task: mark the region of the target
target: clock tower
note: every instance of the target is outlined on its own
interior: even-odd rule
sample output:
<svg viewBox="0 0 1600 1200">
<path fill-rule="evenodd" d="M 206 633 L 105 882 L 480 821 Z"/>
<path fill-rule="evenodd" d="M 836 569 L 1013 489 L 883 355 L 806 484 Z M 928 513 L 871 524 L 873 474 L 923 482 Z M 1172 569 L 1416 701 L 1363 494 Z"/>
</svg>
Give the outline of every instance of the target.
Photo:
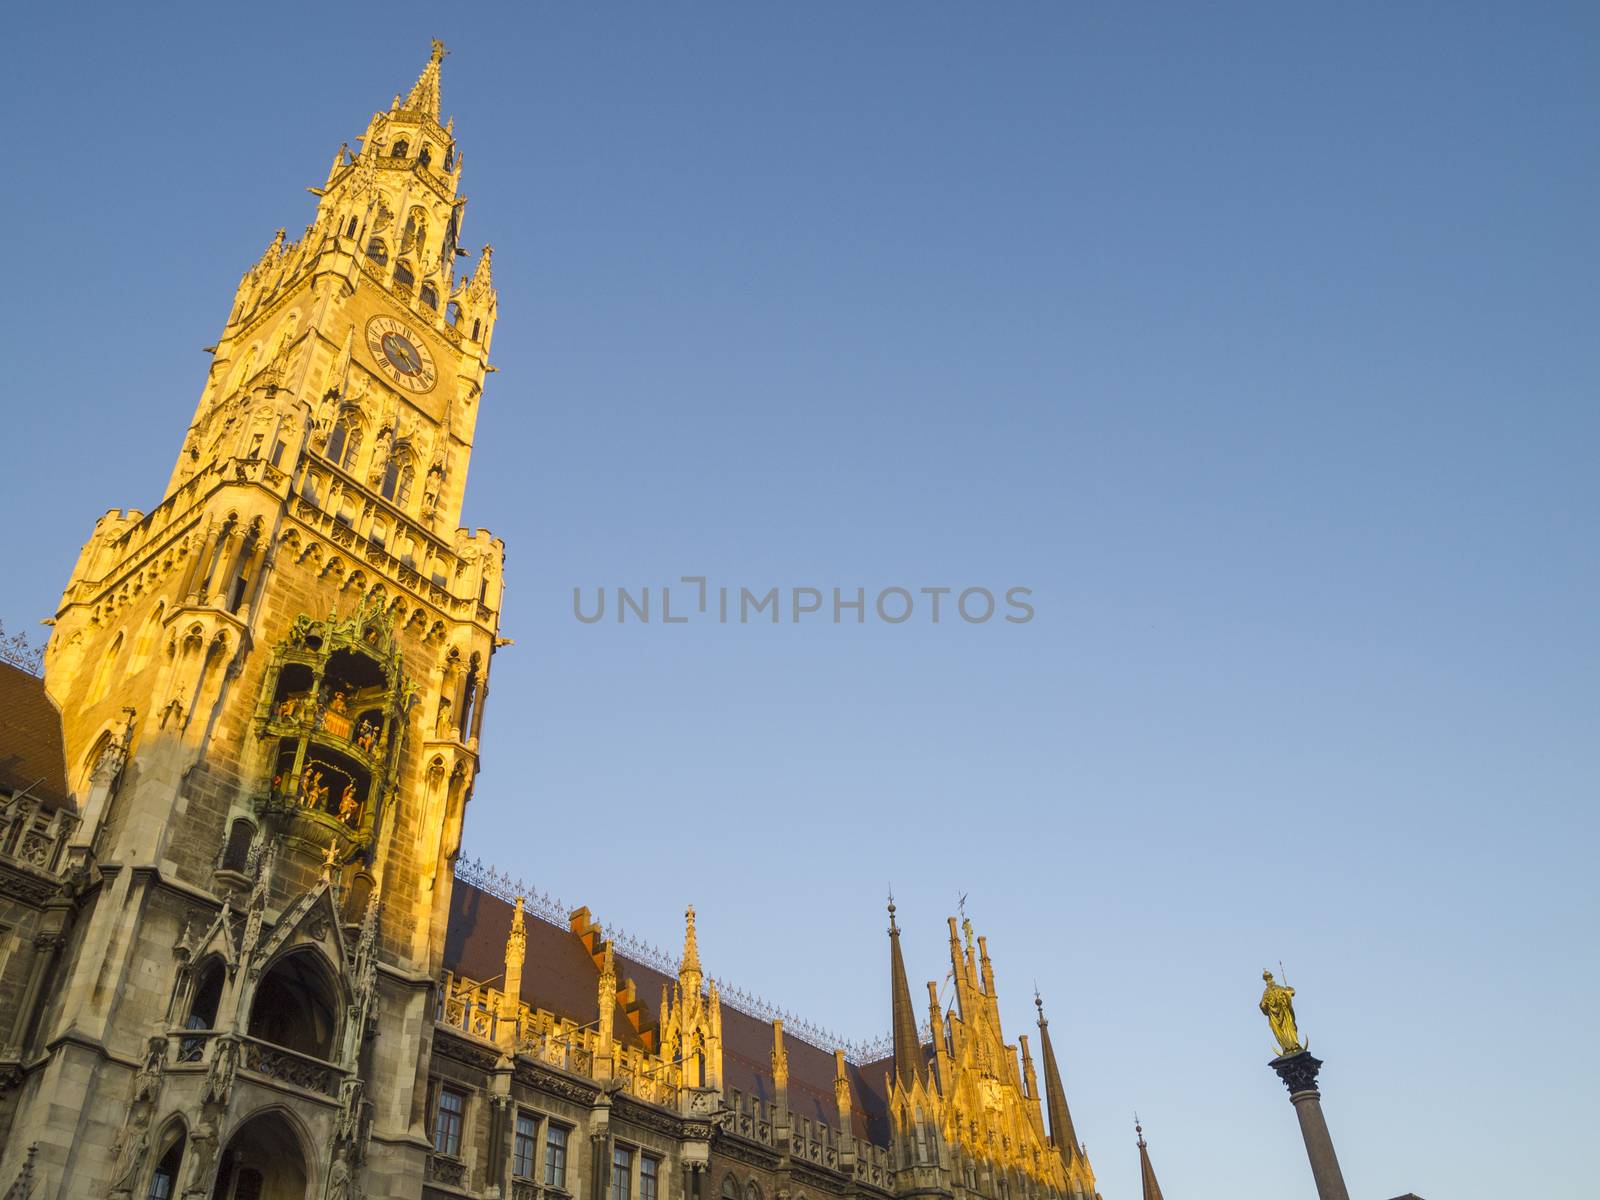
<svg viewBox="0 0 1600 1200">
<path fill-rule="evenodd" d="M 436 41 L 419 79 L 333 157 L 311 224 L 293 241 L 281 229 L 239 282 L 163 496 L 149 511 L 111 511 L 99 520 L 65 588 L 46 655 L 46 689 L 59 706 L 79 821 L 65 851 L 66 886 L 35 945 L 34 985 L 4 1054 L 18 1065 L 0 1100 L 5 1178 L 27 1152 L 42 1196 L 419 1195 L 434 987 L 440 972 L 453 860 L 478 768 L 478 743 L 501 606 L 503 545 L 486 531 L 461 527 L 461 507 L 497 311 L 489 247 L 458 273 L 465 202 L 453 122 L 440 120 L 441 44 Z"/>
</svg>

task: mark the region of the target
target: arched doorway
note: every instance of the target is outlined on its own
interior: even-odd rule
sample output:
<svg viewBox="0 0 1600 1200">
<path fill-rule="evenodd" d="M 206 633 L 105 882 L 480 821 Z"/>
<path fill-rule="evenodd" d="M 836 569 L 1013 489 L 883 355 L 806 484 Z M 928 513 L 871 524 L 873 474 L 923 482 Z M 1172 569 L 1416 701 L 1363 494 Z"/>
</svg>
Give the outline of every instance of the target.
<svg viewBox="0 0 1600 1200">
<path fill-rule="evenodd" d="M 247 1032 L 250 1036 L 327 1061 L 332 1058 L 339 1008 L 336 990 L 329 973 L 318 955 L 310 951 L 289 953 L 270 968 L 258 986 L 253 997 Z"/>
<path fill-rule="evenodd" d="M 222 1157 L 212 1195 L 213 1200 L 306 1200 L 310 1173 L 299 1138 L 286 1118 L 280 1112 L 267 1112 L 248 1119 L 232 1136 Z"/>
</svg>

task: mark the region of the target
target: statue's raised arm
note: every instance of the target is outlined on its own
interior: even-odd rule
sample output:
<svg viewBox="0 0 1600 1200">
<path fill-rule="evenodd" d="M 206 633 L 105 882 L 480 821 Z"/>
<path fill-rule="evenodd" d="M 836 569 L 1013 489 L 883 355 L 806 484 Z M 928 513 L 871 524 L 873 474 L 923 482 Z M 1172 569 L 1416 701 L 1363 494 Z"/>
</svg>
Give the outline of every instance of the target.
<svg viewBox="0 0 1600 1200">
<path fill-rule="evenodd" d="M 1278 984 L 1269 970 L 1263 970 L 1263 978 L 1266 984 L 1259 1006 L 1261 1011 L 1267 1018 L 1273 1034 L 1278 1043 L 1280 1056 L 1288 1056 L 1305 1050 L 1298 1035 L 1293 1004 L 1294 988 Z"/>
</svg>

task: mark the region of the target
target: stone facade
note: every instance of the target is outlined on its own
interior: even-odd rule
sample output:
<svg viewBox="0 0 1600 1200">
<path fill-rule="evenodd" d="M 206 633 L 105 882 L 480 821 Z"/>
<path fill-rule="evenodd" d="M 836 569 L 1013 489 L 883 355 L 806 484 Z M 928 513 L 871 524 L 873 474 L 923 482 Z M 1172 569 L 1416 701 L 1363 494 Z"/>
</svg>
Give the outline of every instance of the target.
<svg viewBox="0 0 1600 1200">
<path fill-rule="evenodd" d="M 163 498 L 149 511 L 111 511 L 97 522 L 61 597 L 41 679 L 0 666 L 1 708 L 32 716 L 4 726 L 0 762 L 46 761 L 48 780 L 0 775 L 0 1198 L 232 1199 L 456 1196 L 554 1200 L 801 1200 L 807 1196 L 1086 1200 L 1094 1177 L 1074 1134 L 1043 1017 L 1044 1090 L 1026 1042 L 1005 1042 L 987 948 L 950 921 L 954 996 L 918 1024 L 890 910 L 891 1041 L 878 1048 L 838 1047 L 817 1031 L 787 1029 L 747 998 L 724 996 L 701 969 L 692 909 L 681 959 L 653 959 L 605 930 L 586 909 L 551 911 L 456 865 L 501 609 L 503 545 L 458 523 L 496 314 L 490 249 L 458 280 L 461 157 L 439 106 L 441 45 L 419 79 L 333 160 L 313 221 L 293 243 L 281 231 L 241 280 Z"/>
</svg>

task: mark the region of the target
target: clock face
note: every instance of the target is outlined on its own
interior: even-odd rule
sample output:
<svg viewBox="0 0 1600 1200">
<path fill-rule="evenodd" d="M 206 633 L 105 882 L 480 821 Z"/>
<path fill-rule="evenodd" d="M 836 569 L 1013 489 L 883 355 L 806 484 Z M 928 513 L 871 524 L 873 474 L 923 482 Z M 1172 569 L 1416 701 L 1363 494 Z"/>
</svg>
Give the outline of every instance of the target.
<svg viewBox="0 0 1600 1200">
<path fill-rule="evenodd" d="M 418 393 L 431 390 L 437 380 L 435 366 L 422 338 L 401 322 L 391 318 L 382 316 L 371 319 L 366 328 L 366 338 L 369 351 L 388 377 L 401 386 Z"/>
</svg>

